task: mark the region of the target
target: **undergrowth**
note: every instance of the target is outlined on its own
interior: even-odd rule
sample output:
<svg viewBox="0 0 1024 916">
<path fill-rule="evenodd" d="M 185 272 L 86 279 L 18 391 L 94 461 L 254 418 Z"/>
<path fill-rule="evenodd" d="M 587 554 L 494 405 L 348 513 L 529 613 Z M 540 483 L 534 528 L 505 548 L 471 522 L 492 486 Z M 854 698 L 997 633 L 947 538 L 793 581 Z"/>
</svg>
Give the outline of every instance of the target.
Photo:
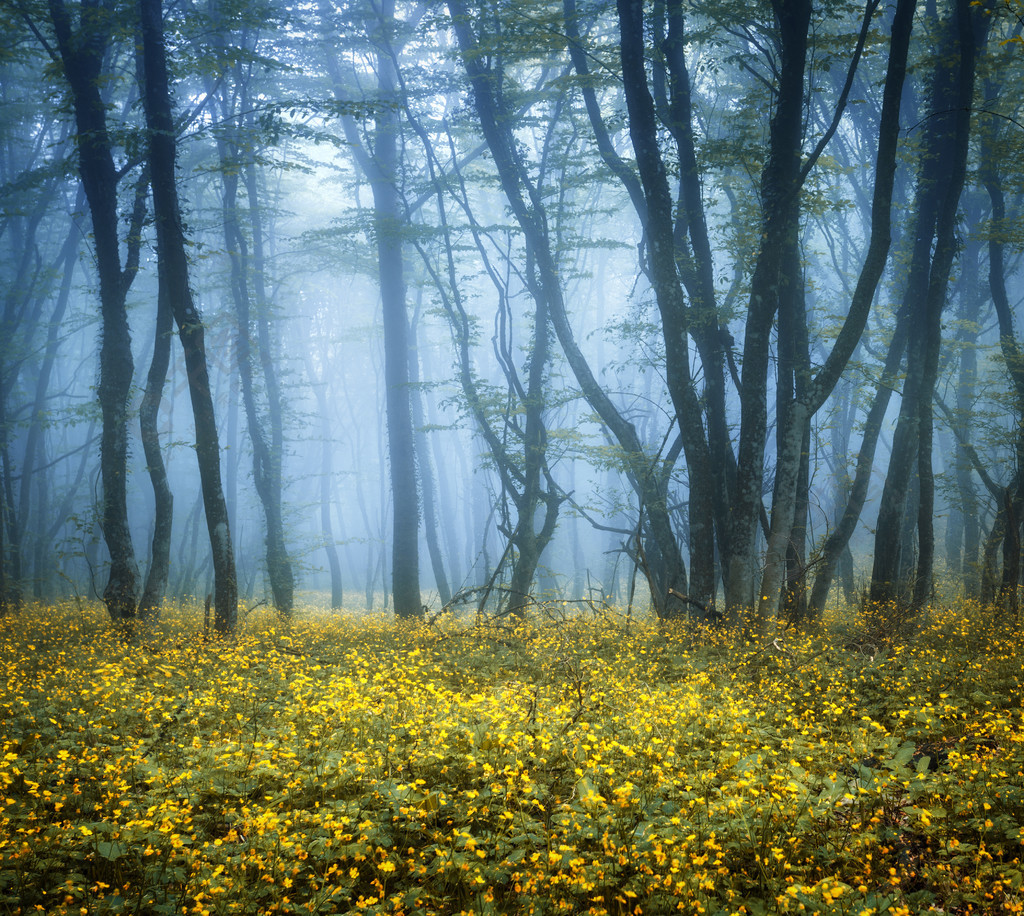
<svg viewBox="0 0 1024 916">
<path fill-rule="evenodd" d="M 0 913 L 610 913 L 991 913 L 1024 911 L 1021 862 L 1024 815 L 1024 733 L 1020 634 L 996 627 L 984 609 L 968 605 L 932 612 L 932 624 L 912 641 L 870 646 L 851 638 L 858 621 L 842 619 L 815 633 L 790 632 L 768 644 L 744 643 L 728 632 L 663 628 L 618 617 L 557 619 L 557 604 L 545 619 L 512 627 L 440 619 L 427 628 L 306 608 L 288 627 L 253 613 L 236 641 L 208 641 L 195 632 L 198 617 L 167 610 L 161 627 L 127 641 L 105 624 L 100 608 L 43 607 L 0 620 Z"/>
</svg>

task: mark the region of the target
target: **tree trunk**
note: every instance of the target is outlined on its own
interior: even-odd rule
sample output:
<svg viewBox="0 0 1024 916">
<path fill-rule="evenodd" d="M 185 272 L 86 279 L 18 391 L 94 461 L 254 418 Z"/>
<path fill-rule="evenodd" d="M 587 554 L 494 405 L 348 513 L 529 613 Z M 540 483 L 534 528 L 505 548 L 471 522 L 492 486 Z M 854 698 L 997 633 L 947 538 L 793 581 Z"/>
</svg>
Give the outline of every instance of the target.
<svg viewBox="0 0 1024 916">
<path fill-rule="evenodd" d="M 767 423 L 767 377 L 770 337 L 774 317 L 791 283 L 802 285 L 802 278 L 791 276 L 792 252 L 796 247 L 800 213 L 801 153 L 807 37 L 811 8 L 810 0 L 773 1 L 781 48 L 781 64 L 770 131 L 768 157 L 761 176 L 761 244 L 753 271 L 744 340 L 738 471 L 732 507 L 731 552 L 726 578 L 726 603 L 731 614 L 755 607 L 756 532 L 762 494 Z M 780 507 L 773 506 L 773 519 L 758 607 L 759 625 L 775 615 L 794 509 L 793 496 L 786 496 Z M 805 405 L 795 405 L 791 416 L 792 430 L 784 432 L 781 452 L 787 459 L 775 470 L 784 494 L 794 493 L 799 457 L 799 430 L 810 418 Z"/>
<path fill-rule="evenodd" d="M 424 531 L 433 573 L 442 607 L 448 605 L 451 599 L 451 592 L 439 541 L 438 533 L 439 521 L 435 503 L 434 470 L 427 436 L 424 430 L 425 424 L 423 402 L 419 372 L 419 355 L 421 351 L 417 338 L 419 325 L 418 320 L 414 320 L 412 332 L 416 344 L 409 352 L 412 406 L 418 461 L 420 490 L 423 502 Z M 419 303 L 415 314 L 419 315 Z"/>
<path fill-rule="evenodd" d="M 844 508 L 835 528 L 826 539 L 822 549 L 820 563 L 810 597 L 809 612 L 811 616 L 820 616 L 823 612 L 837 564 L 849 549 L 849 543 L 859 521 L 867 498 L 869 485 L 874 471 L 874 459 L 890 401 L 896 383 L 910 329 L 909 308 L 901 308 L 897 314 L 895 327 L 874 399 L 864 423 L 854 479 Z"/>
<path fill-rule="evenodd" d="M 996 519 L 986 550 L 986 572 L 994 579 L 993 566 L 998 540 L 993 541 L 998 532 L 1003 538 L 1004 569 L 999 594 L 999 604 L 1016 616 L 1018 607 L 1018 588 L 1020 564 L 1020 526 L 1024 518 L 1024 355 L 1015 334 L 1013 314 L 1007 293 L 1003 241 L 1006 231 L 1006 207 L 996 143 L 998 139 L 999 124 L 985 124 L 981 137 L 980 178 L 990 198 L 992 224 L 989 234 L 989 286 L 999 325 L 1000 347 L 1006 365 L 1015 402 L 1017 427 L 1014 443 L 1014 476 L 1005 493 L 999 512 L 1002 517 L 1002 527 Z M 992 81 L 986 81 L 986 98 L 997 98 L 996 87 Z"/>
<path fill-rule="evenodd" d="M 258 317 L 253 319 L 251 287 L 263 288 L 260 279 L 263 270 L 262 253 L 262 227 L 259 217 L 260 205 L 251 161 L 243 161 L 242 144 L 253 142 L 251 132 L 247 141 L 236 131 L 218 132 L 218 142 L 223 190 L 222 206 L 225 243 L 231 267 L 231 291 L 235 308 L 237 367 L 253 458 L 253 481 L 264 512 L 266 539 L 266 563 L 275 609 L 286 618 L 292 614 L 294 601 L 294 579 L 284 537 L 281 492 L 281 460 L 283 448 L 280 396 L 270 348 L 264 297 L 257 295 Z M 258 402 L 254 374 L 254 358 L 251 331 L 253 323 L 259 327 L 259 350 L 266 389 L 271 432 L 269 437 Z M 247 176 L 247 192 L 253 253 L 251 266 L 249 245 L 239 218 L 238 191 L 240 173 Z M 232 109 L 228 101 L 222 100 L 224 122 L 245 116 Z M 244 87 L 236 87 L 243 112 L 249 109 L 248 94 Z M 239 81 L 245 79 L 236 73 Z"/>
<path fill-rule="evenodd" d="M 419 503 L 409 375 L 410 348 L 403 248 L 406 222 L 398 183 L 400 179 L 399 142 L 399 90 L 394 47 L 395 29 L 395 0 L 385 0 L 371 12 L 376 28 L 370 38 L 375 46 L 377 85 L 382 103 L 375 107 L 372 151 L 365 147 L 351 116 L 343 117 L 343 125 L 360 168 L 370 182 L 374 202 L 373 231 L 376 247 L 384 330 L 386 413 L 392 497 L 392 587 L 396 617 L 415 618 L 424 616 L 419 579 Z M 345 85 L 336 59 L 329 56 L 327 62 L 337 100 L 347 102 Z M 321 1 L 321 18 L 327 21 L 326 4 Z"/>
<path fill-rule="evenodd" d="M 197 458 L 214 571 L 215 627 L 220 634 L 227 634 L 236 630 L 238 603 L 236 571 L 227 507 L 221 482 L 220 451 L 205 348 L 204 329 L 189 288 L 189 270 L 179 206 L 175 173 L 176 144 L 168 81 L 161 4 L 161 0 L 139 0 L 142 33 L 145 86 L 143 92 L 149 138 L 149 156 L 160 273 L 164 280 L 183 349 L 195 427 Z"/>
<path fill-rule="evenodd" d="M 325 550 L 327 554 L 331 585 L 331 609 L 340 609 L 343 605 L 343 584 L 341 568 L 332 522 L 332 510 L 333 444 L 326 392 L 326 381 L 318 377 L 314 369 L 312 356 L 308 352 L 305 358 L 308 379 L 316 400 L 321 426 L 320 518 Z"/>
<path fill-rule="evenodd" d="M 151 618 L 156 616 L 168 586 L 173 516 L 173 495 L 170 488 L 159 437 L 158 424 L 159 411 L 170 362 L 173 317 L 169 293 L 165 279 L 159 280 L 157 315 L 153 353 L 139 415 L 142 443 L 154 496 L 155 505 L 150 564 L 139 606 L 139 617 Z"/>
<path fill-rule="evenodd" d="M 78 30 L 74 30 L 64 0 L 49 0 L 49 9 L 66 78 L 70 87 L 77 128 L 79 173 L 91 213 L 96 266 L 99 275 L 101 327 L 99 398 L 102 417 L 101 445 L 102 531 L 110 558 L 110 573 L 102 596 L 114 621 L 135 618 L 138 572 L 128 519 L 127 500 L 128 402 L 134 368 L 125 299 L 138 265 L 129 263 L 122 272 L 119 247 L 117 177 L 106 120 L 106 108 L 100 93 L 103 61 L 108 49 L 113 18 L 106 9 L 83 5 Z"/>
<path fill-rule="evenodd" d="M 678 422 L 690 480 L 690 597 L 704 607 L 713 606 L 715 593 L 714 550 L 715 491 L 707 442 L 704 436 L 701 407 L 690 372 L 688 315 L 676 266 L 676 250 L 672 200 L 657 140 L 658 132 L 654 102 L 647 85 L 642 0 L 618 0 L 618 13 L 623 83 L 629 117 L 629 130 L 646 205 L 647 248 L 650 260 L 650 278 L 658 304 L 666 350 L 666 382 Z M 677 551 L 671 540 L 658 539 L 661 550 Z M 671 538 L 671 527 L 655 534 Z"/>
<path fill-rule="evenodd" d="M 266 498 L 262 497 L 267 527 L 267 565 L 275 606 L 279 614 L 291 616 L 294 606 L 294 573 L 286 542 L 283 511 L 283 467 L 284 445 L 282 396 L 270 330 L 270 303 L 266 290 L 265 234 L 263 224 L 263 211 L 259 197 L 255 162 L 251 158 L 246 162 L 243 174 L 250 218 L 252 239 L 253 288 L 255 292 L 257 341 L 260 367 L 266 390 L 266 418 L 271 432 L 266 452 Z M 248 104 L 245 116 L 249 130 L 254 136 L 257 129 L 254 123 L 253 104 Z"/>
<path fill-rule="evenodd" d="M 931 481 L 931 412 L 941 338 L 941 317 L 946 299 L 946 290 L 956 248 L 955 228 L 957 209 L 965 177 L 975 68 L 976 40 L 969 0 L 956 0 L 954 13 L 945 27 L 944 45 L 949 53 L 940 55 L 932 79 L 932 116 L 928 119 L 918 191 L 917 228 L 905 299 L 915 330 L 908 347 L 907 368 L 899 416 L 879 510 L 870 595 L 873 603 L 880 605 L 896 600 L 902 590 L 899 582 L 900 536 L 911 473 L 916 468 L 922 488 L 918 514 L 918 563 L 913 595 L 913 607 L 921 607 L 931 593 L 933 552 L 933 493 Z"/>
</svg>

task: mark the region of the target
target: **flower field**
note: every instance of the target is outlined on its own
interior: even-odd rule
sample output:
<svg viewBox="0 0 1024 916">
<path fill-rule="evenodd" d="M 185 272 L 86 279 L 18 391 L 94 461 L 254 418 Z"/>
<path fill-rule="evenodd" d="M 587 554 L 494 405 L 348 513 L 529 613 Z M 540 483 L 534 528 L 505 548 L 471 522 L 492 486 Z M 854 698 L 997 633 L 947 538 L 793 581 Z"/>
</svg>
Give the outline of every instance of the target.
<svg viewBox="0 0 1024 916">
<path fill-rule="evenodd" d="M 619 617 L 546 619 L 515 627 L 443 619 L 417 629 L 383 617 L 336 615 L 307 607 L 287 626 L 254 612 L 235 642 L 206 641 L 196 631 L 201 612 L 167 610 L 160 628 L 127 641 L 106 626 L 101 609 L 33 609 L 0 621 L 0 913 L 374 913 L 980 913 L 1024 912 L 1021 826 L 1024 821 L 1024 654 L 1019 631 L 996 628 L 976 606 L 934 612 L 927 631 L 911 643 L 867 647 L 851 639 L 856 620 L 835 620 L 819 634 L 788 633 L 768 645 L 745 644 L 729 633 L 664 628 Z"/>
</svg>

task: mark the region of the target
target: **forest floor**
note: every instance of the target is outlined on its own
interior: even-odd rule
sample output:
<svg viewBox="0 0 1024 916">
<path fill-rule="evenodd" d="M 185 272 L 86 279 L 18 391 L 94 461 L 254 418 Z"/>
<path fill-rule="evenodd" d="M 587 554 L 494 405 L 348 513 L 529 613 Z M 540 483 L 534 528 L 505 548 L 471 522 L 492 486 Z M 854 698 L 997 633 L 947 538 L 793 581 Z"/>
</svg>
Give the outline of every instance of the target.
<svg viewBox="0 0 1024 916">
<path fill-rule="evenodd" d="M 0 913 L 642 913 L 996 913 L 1024 911 L 1022 825 L 1024 821 L 1024 651 L 1019 630 L 996 627 L 983 608 L 932 609 L 930 625 L 912 641 L 873 646 L 857 639 L 858 619 L 837 614 L 818 632 L 788 632 L 767 646 L 744 642 L 728 631 L 669 630 L 614 614 L 572 619 L 555 603 L 531 623 L 516 627 L 443 618 L 419 629 L 384 618 L 302 609 L 286 627 L 264 611 L 250 614 L 236 641 L 205 640 L 196 630 L 202 611 L 167 609 L 160 627 L 127 643 L 106 624 L 98 607 L 37 608 L 0 620 Z"/>
</svg>

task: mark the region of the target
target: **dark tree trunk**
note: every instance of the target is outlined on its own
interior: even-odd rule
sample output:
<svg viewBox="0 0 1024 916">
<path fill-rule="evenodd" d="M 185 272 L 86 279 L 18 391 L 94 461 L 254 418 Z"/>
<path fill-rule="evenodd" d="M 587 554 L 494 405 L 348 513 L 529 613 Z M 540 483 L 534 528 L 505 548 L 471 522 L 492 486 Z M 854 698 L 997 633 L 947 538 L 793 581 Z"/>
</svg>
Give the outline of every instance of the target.
<svg viewBox="0 0 1024 916">
<path fill-rule="evenodd" d="M 168 81 L 161 6 L 161 0 L 140 0 L 145 84 L 144 98 L 149 139 L 149 158 L 160 272 L 164 281 L 183 349 L 195 427 L 197 459 L 213 563 L 215 624 L 218 633 L 232 633 L 237 625 L 238 598 L 236 572 L 228 514 L 221 481 L 219 441 L 205 349 L 204 328 L 194 302 L 189 284 L 189 271 L 175 177 L 176 142 Z"/>
<path fill-rule="evenodd" d="M 139 607 L 139 617 L 151 618 L 156 616 L 168 587 L 173 516 L 173 499 L 159 438 L 158 423 L 159 411 L 169 367 L 173 329 L 173 317 L 169 291 L 164 277 L 159 280 L 157 315 L 153 353 L 139 415 L 141 438 L 155 503 L 150 563 Z"/>
<path fill-rule="evenodd" d="M 875 396 L 864 423 L 854 479 L 844 508 L 835 528 L 826 539 L 821 552 L 821 559 L 809 602 L 810 616 L 820 616 L 824 609 L 836 568 L 844 553 L 849 551 L 849 543 L 858 523 L 866 501 L 874 467 L 874 460 L 885 417 L 898 376 L 909 333 L 909 310 L 904 308 L 898 312 L 895 327 Z"/>
<path fill-rule="evenodd" d="M 473 35 L 465 2 L 449 2 L 483 133 L 490 150 L 504 194 L 524 235 L 528 261 L 534 270 L 529 289 L 537 306 L 537 328 L 542 315 L 550 322 L 585 398 L 610 431 L 622 450 L 628 476 L 638 495 L 641 508 L 649 520 L 649 536 L 659 544 L 651 549 L 665 561 L 650 581 L 654 607 L 659 616 L 666 615 L 671 592 L 686 593 L 686 571 L 670 521 L 667 494 L 662 490 L 668 479 L 659 473 L 660 460 L 647 455 L 632 423 L 626 421 L 601 387 L 576 343 L 567 313 L 548 226 L 548 217 L 542 196 L 519 152 L 513 132 L 513 122 L 502 93 L 502 84 L 482 62 L 478 41 Z M 545 498 L 548 508 L 542 530 L 553 532 L 552 501 L 556 498 L 550 487 Z M 524 555 L 527 564 L 537 562 L 540 552 L 529 549 Z M 525 502 L 519 508 L 520 518 L 532 515 Z M 464 317 L 460 334 L 468 340 Z M 531 372 L 535 366 L 536 356 L 531 361 Z M 527 443 L 529 449 L 539 448 Z"/>
<path fill-rule="evenodd" d="M 788 276 L 792 257 L 786 255 L 797 247 L 800 209 L 801 154 L 807 36 L 811 7 L 809 0 L 773 3 L 782 55 L 770 132 L 768 155 L 761 177 L 761 243 L 752 276 L 744 339 L 737 482 L 732 500 L 731 552 L 726 573 L 726 606 L 731 614 L 760 605 L 759 619 L 766 620 L 775 614 L 794 508 L 792 496 L 773 511 L 774 516 L 759 603 L 753 591 L 756 586 L 756 534 L 761 505 L 767 425 L 767 377 L 771 328 L 788 283 L 802 284 L 801 278 Z M 778 484 L 786 494 L 795 490 L 800 437 L 787 436 L 784 444 L 791 454 L 777 472 L 784 477 Z M 791 422 L 799 430 L 807 418 L 794 412 Z"/>
<path fill-rule="evenodd" d="M 809 419 L 834 389 L 859 342 L 888 256 L 890 245 L 892 199 L 895 182 L 901 104 L 915 7 L 912 0 L 899 0 L 894 15 L 880 121 L 868 248 L 852 298 L 849 314 L 825 363 L 808 385 L 805 394 L 798 399 L 790 418 L 789 430 L 780 430 L 779 436 L 789 437 L 790 447 L 780 454 L 795 460 L 793 445 L 796 431 L 803 429 L 798 420 Z M 808 615 L 817 616 L 823 610 L 837 561 L 845 555 L 865 501 L 877 443 L 888 404 L 891 381 L 898 371 L 908 332 L 906 309 L 897 314 L 897 323 L 888 353 L 882 382 L 867 419 L 858 460 L 856 475 L 842 519 L 824 545 L 822 564 L 809 600 Z M 767 587 L 762 581 L 761 601 L 772 601 L 775 571 L 781 552 L 776 542 L 774 558 L 771 543 L 766 564 Z M 872 8 L 869 4 L 864 26 L 869 23 Z M 782 537 L 783 531 L 775 528 L 774 537 Z M 808 167 L 805 163 L 801 173 L 806 176 Z"/>
<path fill-rule="evenodd" d="M 990 577 L 989 600 L 993 598 L 994 560 L 999 535 L 1003 540 L 1003 573 L 998 597 L 1001 607 L 1016 617 L 1018 610 L 1018 587 L 1020 575 L 1020 527 L 1024 517 L 1024 355 L 1015 334 L 1013 311 L 1007 294 L 1003 240 L 1006 232 L 1006 204 L 999 164 L 997 140 L 1000 124 L 984 124 L 982 135 L 980 177 L 990 198 L 992 226 L 989 235 L 989 286 L 999 325 L 1000 347 L 1006 365 L 1015 402 L 1017 429 L 1014 441 L 1014 475 L 1004 494 L 999 510 L 1002 522 L 997 518 L 986 547 L 986 571 Z M 997 98 L 997 87 L 990 81 L 986 81 L 986 97 Z"/>
<path fill-rule="evenodd" d="M 629 130 L 646 206 L 646 239 L 650 262 L 650 278 L 658 304 L 666 350 L 666 381 L 679 426 L 690 482 L 690 597 L 705 607 L 713 606 L 715 591 L 714 560 L 715 487 L 711 471 L 711 458 L 703 430 L 701 407 L 690 372 L 688 316 L 676 264 L 674 210 L 666 172 L 658 144 L 658 127 L 654 103 L 646 78 L 643 3 L 638 0 L 618 0 L 618 14 L 623 83 L 629 117 Z M 676 565 L 671 552 L 677 552 L 670 530 L 655 533 L 659 549 L 669 552 L 670 567 Z M 696 165 L 690 163 L 691 180 L 696 182 Z M 711 292 L 703 291 L 702 300 L 707 299 Z M 679 112 L 680 120 L 688 113 Z"/>
<path fill-rule="evenodd" d="M 676 143 L 680 168 L 678 205 L 672 203 L 656 137 L 653 100 L 647 88 L 643 56 L 643 15 L 641 5 L 631 4 L 619 11 L 620 34 L 623 38 L 623 83 L 632 107 L 630 129 L 641 178 L 619 157 L 610 139 L 593 85 L 587 56 L 580 37 L 576 0 L 563 0 L 565 24 L 573 66 L 582 79 L 580 87 L 601 158 L 625 186 L 647 236 L 652 263 L 649 275 L 662 311 L 667 352 L 673 361 L 669 372 L 688 464 L 691 574 L 689 590 L 691 598 L 711 608 L 715 601 L 714 550 L 716 529 L 720 555 L 728 556 L 729 490 L 735 465 L 726 420 L 723 332 L 716 311 L 712 256 L 702 200 L 692 121 L 690 79 L 684 56 L 685 37 L 681 2 L 668 3 L 668 34 L 658 45 L 666 57 L 672 100 L 664 99 L 665 77 L 655 80 L 667 124 Z M 702 397 L 709 435 L 705 441 L 700 416 L 690 416 L 701 407 L 694 397 L 685 334 L 694 336 L 706 380 Z M 686 572 L 674 556 L 679 550 L 669 542 L 656 541 L 651 547 L 668 561 L 665 579 L 677 578 L 677 584 L 662 583 L 664 589 L 679 590 Z M 652 531 L 672 531 L 660 518 L 651 518 Z M 666 260 L 669 243 L 674 250 L 680 273 Z M 685 287 L 692 303 L 688 311 L 681 299 L 680 280 Z M 650 235 L 657 230 L 668 235 L 651 245 Z M 653 25 L 661 38 L 662 24 L 656 11 Z"/>
<path fill-rule="evenodd" d="M 933 536 L 932 431 L 932 406 L 941 340 L 941 317 L 946 299 L 946 290 L 956 248 L 955 228 L 957 209 L 965 178 L 975 69 L 976 38 L 969 0 L 956 0 L 954 11 L 945 27 L 947 55 L 940 55 L 932 79 L 932 116 L 928 119 L 918 193 L 916 234 L 905 299 L 916 332 L 910 338 L 900 412 L 879 510 L 870 595 L 878 606 L 898 599 L 900 592 L 900 537 L 911 475 L 916 468 L 921 487 L 918 514 L 918 564 L 911 600 L 914 607 L 922 607 L 932 592 Z"/>
<path fill-rule="evenodd" d="M 959 501 L 951 508 L 947 532 L 947 564 L 961 578 L 965 597 L 977 599 L 980 585 L 980 533 L 978 491 L 972 472 L 970 451 L 973 447 L 973 425 L 970 421 L 975 402 L 977 382 L 977 347 L 982 309 L 986 299 L 981 288 L 981 240 L 971 239 L 964 253 L 957 339 L 960 344 L 956 389 L 956 412 L 950 423 L 955 438 L 951 451 Z M 974 218 L 981 219 L 980 211 L 975 206 Z"/>
<path fill-rule="evenodd" d="M 395 109 L 386 108 L 377 114 L 375 132 L 375 157 L 379 171 L 371 177 L 384 333 L 386 405 L 393 513 L 392 546 L 392 587 L 396 617 L 418 618 L 423 614 L 419 580 L 419 505 L 409 377 L 409 336 L 403 250 L 404 222 L 398 188 L 398 118 Z M 395 91 L 393 64 L 383 48 L 379 56 L 381 87 L 387 94 Z M 391 2 L 386 21 L 393 24 L 393 6 Z"/>
<path fill-rule="evenodd" d="M 114 621 L 135 618 L 138 573 L 128 520 L 127 500 L 128 402 L 134 368 L 125 299 L 138 265 L 131 258 L 122 272 L 118 226 L 117 175 L 106 120 L 106 108 L 100 93 L 102 63 L 110 42 L 113 17 L 108 9 L 90 4 L 80 5 L 80 20 L 76 30 L 64 0 L 49 0 L 49 9 L 75 115 L 79 154 L 78 167 L 92 219 L 95 258 L 99 279 L 101 320 L 100 373 L 98 393 L 102 417 L 101 445 L 102 531 L 110 558 L 110 573 L 102 596 Z"/>
</svg>

